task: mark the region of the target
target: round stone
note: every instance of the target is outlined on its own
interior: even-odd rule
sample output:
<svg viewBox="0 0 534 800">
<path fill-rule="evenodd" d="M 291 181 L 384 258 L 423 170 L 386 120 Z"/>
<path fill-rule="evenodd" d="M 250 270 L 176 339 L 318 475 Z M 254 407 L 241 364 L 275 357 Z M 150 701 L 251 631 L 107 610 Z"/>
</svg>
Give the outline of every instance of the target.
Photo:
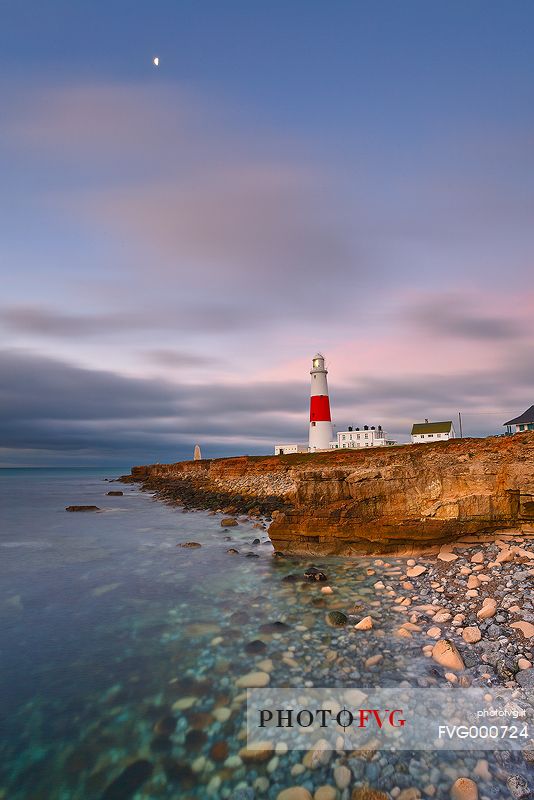
<svg viewBox="0 0 534 800">
<path fill-rule="evenodd" d="M 478 800 L 478 789 L 477 785 L 472 779 L 462 777 L 456 780 L 452 786 L 450 794 L 452 800 Z"/>
</svg>

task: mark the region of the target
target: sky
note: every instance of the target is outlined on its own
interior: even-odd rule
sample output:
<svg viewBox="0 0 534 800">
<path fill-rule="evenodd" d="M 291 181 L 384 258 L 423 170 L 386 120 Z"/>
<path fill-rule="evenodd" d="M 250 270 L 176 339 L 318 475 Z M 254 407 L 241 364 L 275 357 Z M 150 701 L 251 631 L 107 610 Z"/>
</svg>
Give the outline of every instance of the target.
<svg viewBox="0 0 534 800">
<path fill-rule="evenodd" d="M 198 0 L 0 0 L 0 465 L 125 465 L 190 458 L 196 442 L 206 456 L 272 452 L 275 441 L 307 441 L 310 365 L 317 350 L 326 356 L 333 418 L 337 428 L 382 424 L 391 438 L 406 442 L 414 421 L 463 418 L 464 434 L 478 436 L 503 432 L 502 423 L 534 404 L 534 5 L 526 0 L 429 2 L 425 0 L 271 0 L 267 2 Z"/>
</svg>

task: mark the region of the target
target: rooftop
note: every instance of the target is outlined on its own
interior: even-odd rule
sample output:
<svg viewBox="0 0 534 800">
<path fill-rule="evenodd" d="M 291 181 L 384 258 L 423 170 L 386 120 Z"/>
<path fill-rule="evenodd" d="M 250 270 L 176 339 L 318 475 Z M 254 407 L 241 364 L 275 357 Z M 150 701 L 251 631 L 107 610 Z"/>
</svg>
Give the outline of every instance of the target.
<svg viewBox="0 0 534 800">
<path fill-rule="evenodd" d="M 519 416 L 507 422 L 502 424 L 506 426 L 516 424 L 525 424 L 534 423 L 534 405 L 533 405 Z"/>
<path fill-rule="evenodd" d="M 431 422 L 417 423 L 413 424 L 411 433 L 414 435 L 430 433 L 451 433 L 452 421 L 443 421 L 441 422 Z"/>
</svg>

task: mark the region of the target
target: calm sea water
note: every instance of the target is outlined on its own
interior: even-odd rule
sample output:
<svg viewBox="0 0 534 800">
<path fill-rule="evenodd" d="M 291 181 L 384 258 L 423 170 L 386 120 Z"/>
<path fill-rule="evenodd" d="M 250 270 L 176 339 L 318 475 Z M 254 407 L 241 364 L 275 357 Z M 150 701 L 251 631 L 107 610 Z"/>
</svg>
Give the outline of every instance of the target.
<svg viewBox="0 0 534 800">
<path fill-rule="evenodd" d="M 431 669 L 418 644 L 392 636 L 399 619 L 387 606 L 381 609 L 381 631 L 354 641 L 346 632 L 325 626 L 327 608 L 381 605 L 371 586 L 378 577 L 366 575 L 371 561 L 322 560 L 336 593 L 335 598 L 322 597 L 317 587 L 282 580 L 290 573 L 301 573 L 310 562 L 283 564 L 274 559 L 267 533 L 245 522 L 230 530 L 221 528 L 219 517 L 168 507 L 134 487 L 104 482 L 105 472 L 97 470 L 4 470 L 0 472 L 0 695 L 1 711 L 0 798 L 7 800 L 64 800 L 108 798 L 275 798 L 281 789 L 296 783 L 289 770 L 303 755 L 291 752 L 269 773 L 265 764 L 233 766 L 224 763 L 242 748 L 243 707 L 234 681 L 266 658 L 272 659 L 271 685 L 396 685 L 404 680 L 415 686 Z M 421 783 L 434 780 L 438 798 L 445 797 L 455 769 L 467 775 L 475 763 L 426 753 L 416 765 Z M 387 789 L 401 781 L 385 774 L 383 766 L 363 763 L 362 781 Z M 332 781 L 331 768 L 303 774 L 298 782 L 312 790 Z M 370 675 L 362 668 L 366 658 L 377 651 L 385 656 L 378 671 Z M 65 513 L 68 504 L 97 504 L 101 513 Z M 274 635 L 261 630 L 261 625 L 282 620 L 288 628 Z M 266 644 L 264 653 L 251 654 L 246 645 L 261 636 Z M 203 547 L 184 550 L 177 543 L 196 540 Z M 139 761 L 140 765 L 116 783 L 126 767 Z M 161 734 L 162 720 L 170 716 L 172 729 Z M 123 497 L 106 497 L 107 490 L 123 489 Z M 486 797 L 499 797 L 501 790 L 488 788 Z M 239 555 L 228 555 L 230 546 L 239 550 Z M 438 781 L 447 766 L 443 787 Z M 408 786 L 418 783 L 409 775 Z"/>
</svg>

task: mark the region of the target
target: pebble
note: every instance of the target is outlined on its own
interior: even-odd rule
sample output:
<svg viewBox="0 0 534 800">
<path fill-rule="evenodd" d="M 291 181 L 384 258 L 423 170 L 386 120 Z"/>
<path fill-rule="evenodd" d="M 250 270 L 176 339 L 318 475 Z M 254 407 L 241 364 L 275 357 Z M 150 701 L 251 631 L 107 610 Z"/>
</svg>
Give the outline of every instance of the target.
<svg viewBox="0 0 534 800">
<path fill-rule="evenodd" d="M 373 620 L 369 615 L 363 618 L 354 626 L 356 630 L 361 630 L 365 631 L 369 630 L 373 628 Z"/>
<path fill-rule="evenodd" d="M 227 721 L 230 717 L 232 712 L 229 708 L 225 707 L 217 707 L 212 712 L 212 716 L 219 722 L 223 723 Z"/>
<path fill-rule="evenodd" d="M 475 643 L 481 640 L 482 636 L 481 632 L 479 628 L 475 626 L 468 626 L 463 629 L 462 633 L 462 637 L 465 642 L 470 643 Z"/>
<path fill-rule="evenodd" d="M 522 633 L 525 638 L 529 639 L 534 637 L 534 624 L 526 621 L 520 621 L 511 623 L 510 627 L 518 630 Z"/>
<path fill-rule="evenodd" d="M 439 627 L 435 627 L 433 626 L 427 631 L 427 635 L 431 638 L 438 639 L 441 635 L 441 630 Z"/>
<path fill-rule="evenodd" d="M 241 760 L 247 763 L 250 762 L 263 762 L 271 759 L 274 751 L 273 743 L 265 741 L 267 742 L 260 742 L 254 743 L 254 747 L 252 748 L 243 747 L 239 752 L 239 756 Z"/>
<path fill-rule="evenodd" d="M 314 800 L 336 800 L 337 793 L 335 788 L 329 785 L 325 785 L 320 787 L 315 791 L 314 796 Z"/>
<path fill-rule="evenodd" d="M 348 787 L 351 781 L 352 775 L 350 769 L 344 765 L 340 765 L 335 768 L 333 772 L 334 780 L 336 785 L 338 789 L 342 790 Z"/>
<path fill-rule="evenodd" d="M 400 792 L 398 796 L 398 800 L 419 800 L 421 794 L 420 790 L 416 787 L 412 787 L 404 789 Z"/>
<path fill-rule="evenodd" d="M 406 573 L 409 578 L 417 577 L 421 575 L 427 571 L 426 567 L 421 565 L 417 565 L 412 567 L 408 569 Z"/>
<path fill-rule="evenodd" d="M 486 598 L 483 602 L 482 606 L 477 613 L 477 617 L 482 620 L 484 620 L 492 617 L 496 614 L 497 606 L 496 600 L 492 598 Z"/>
<path fill-rule="evenodd" d="M 475 768 L 473 770 L 473 774 L 484 782 L 491 782 L 491 774 L 489 770 L 488 761 L 485 759 L 479 759 L 476 764 Z"/>
<path fill-rule="evenodd" d="M 525 800 L 531 797 L 530 789 L 527 781 L 522 775 L 510 775 L 507 780 L 507 786 L 512 796 L 517 800 Z"/>
<path fill-rule="evenodd" d="M 523 670 L 527 669 L 532 668 L 532 662 L 525 658 L 519 658 L 517 663 L 519 670 Z"/>
<path fill-rule="evenodd" d="M 308 790 L 302 787 L 291 787 L 281 791 L 277 796 L 277 800 L 313 800 L 312 796 Z"/>
<path fill-rule="evenodd" d="M 457 779 L 452 786 L 450 794 L 451 796 L 451 800 L 478 800 L 478 788 L 476 783 L 472 780 L 468 778 L 463 777 Z"/>
<path fill-rule="evenodd" d="M 446 639 L 440 639 L 434 646 L 432 652 L 432 657 L 434 661 L 449 670 L 457 671 L 461 671 L 465 669 L 465 665 L 461 656 L 453 642 Z"/>
<path fill-rule="evenodd" d="M 270 681 L 270 675 L 265 672 L 258 671 L 246 674 L 237 680 L 235 685 L 239 688 L 261 688 L 267 686 Z"/>
<path fill-rule="evenodd" d="M 451 562 L 458 559 L 460 557 L 456 554 L 448 551 L 440 551 L 440 552 L 437 557 L 438 559 L 443 561 L 446 562 Z"/>
<path fill-rule="evenodd" d="M 323 594 L 332 595 L 334 592 L 331 586 L 325 586 L 321 588 L 321 593 Z"/>
<path fill-rule="evenodd" d="M 182 698 L 173 703 L 172 708 L 174 710 L 186 710 L 190 708 L 198 701 L 197 697 L 192 696 L 188 697 Z"/>
<path fill-rule="evenodd" d="M 365 667 L 368 668 L 372 667 L 376 665 L 383 659 L 383 655 L 381 654 L 376 654 L 366 659 L 364 663 Z"/>
</svg>

